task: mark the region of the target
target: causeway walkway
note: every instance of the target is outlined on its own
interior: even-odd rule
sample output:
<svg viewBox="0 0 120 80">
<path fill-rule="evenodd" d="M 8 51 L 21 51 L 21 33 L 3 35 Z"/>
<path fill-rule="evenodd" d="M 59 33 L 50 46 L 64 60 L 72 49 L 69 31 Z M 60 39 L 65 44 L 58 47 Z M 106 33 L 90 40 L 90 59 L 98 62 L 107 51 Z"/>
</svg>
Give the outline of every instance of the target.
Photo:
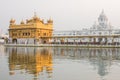
<svg viewBox="0 0 120 80">
<path fill-rule="evenodd" d="M 5 47 L 73 47 L 86 48 L 120 48 L 120 45 L 81 45 L 71 44 L 73 45 L 67 44 L 4 44 Z"/>
</svg>

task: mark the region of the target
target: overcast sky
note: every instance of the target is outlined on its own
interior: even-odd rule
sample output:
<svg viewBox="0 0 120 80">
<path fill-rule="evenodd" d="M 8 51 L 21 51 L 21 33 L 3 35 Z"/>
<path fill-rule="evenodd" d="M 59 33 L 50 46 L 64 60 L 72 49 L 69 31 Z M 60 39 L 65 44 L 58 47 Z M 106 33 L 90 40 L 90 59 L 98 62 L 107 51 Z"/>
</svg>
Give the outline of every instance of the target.
<svg viewBox="0 0 120 80">
<path fill-rule="evenodd" d="M 33 17 L 34 13 L 34 10 L 37 14 L 39 18 L 47 20 L 51 17 L 53 19 L 54 23 L 54 30 L 79 30 L 83 28 L 90 28 L 97 19 L 103 8 L 105 13 L 108 18 L 108 19 L 114 27 L 120 27 L 120 0 L 0 0 L 0 27 L 2 30 L 2 32 L 7 32 L 7 31 L 9 27 L 9 22 L 11 18 L 15 19 L 17 24 L 19 24 L 21 20 L 27 21 L 25 20 Z"/>
</svg>

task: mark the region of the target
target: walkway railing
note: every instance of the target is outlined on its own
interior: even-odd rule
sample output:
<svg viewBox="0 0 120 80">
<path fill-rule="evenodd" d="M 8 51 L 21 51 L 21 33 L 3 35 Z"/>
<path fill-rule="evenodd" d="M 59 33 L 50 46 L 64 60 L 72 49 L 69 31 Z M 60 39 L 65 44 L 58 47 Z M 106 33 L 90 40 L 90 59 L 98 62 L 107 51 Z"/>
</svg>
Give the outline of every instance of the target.
<svg viewBox="0 0 120 80">
<path fill-rule="evenodd" d="M 74 47 L 87 48 L 120 48 L 120 45 L 83 45 L 69 44 L 4 44 L 5 47 Z"/>
</svg>

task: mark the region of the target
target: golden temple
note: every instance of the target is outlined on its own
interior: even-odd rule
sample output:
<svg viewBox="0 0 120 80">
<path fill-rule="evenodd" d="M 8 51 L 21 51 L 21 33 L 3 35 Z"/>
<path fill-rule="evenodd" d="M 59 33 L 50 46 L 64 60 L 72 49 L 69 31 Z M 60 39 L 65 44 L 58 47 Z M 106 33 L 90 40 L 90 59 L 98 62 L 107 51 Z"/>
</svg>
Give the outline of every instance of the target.
<svg viewBox="0 0 120 80">
<path fill-rule="evenodd" d="M 21 24 L 16 24 L 14 19 L 12 19 L 10 20 L 9 31 L 9 36 L 11 39 L 12 43 L 23 43 L 21 42 L 26 43 L 24 42 L 31 43 L 48 43 L 50 39 L 51 38 L 41 38 L 44 37 L 51 37 L 53 32 L 53 20 L 51 19 L 47 20 L 47 23 L 44 23 L 44 20 L 37 17 L 36 13 L 35 12 L 33 18 L 28 20 L 27 18 L 26 23 L 22 20 L 20 23 Z"/>
</svg>

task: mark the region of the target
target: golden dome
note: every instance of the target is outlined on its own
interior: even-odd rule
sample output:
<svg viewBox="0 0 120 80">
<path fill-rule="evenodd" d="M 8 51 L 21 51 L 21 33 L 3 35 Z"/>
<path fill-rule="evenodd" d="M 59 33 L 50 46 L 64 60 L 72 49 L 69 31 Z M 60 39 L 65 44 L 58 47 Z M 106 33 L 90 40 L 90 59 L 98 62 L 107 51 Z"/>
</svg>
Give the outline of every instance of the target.
<svg viewBox="0 0 120 80">
<path fill-rule="evenodd" d="M 24 21 L 22 19 L 21 24 L 24 24 Z"/>
<path fill-rule="evenodd" d="M 11 18 L 10 23 L 15 23 L 15 21 L 16 20 L 12 19 Z"/>
<path fill-rule="evenodd" d="M 51 18 L 46 22 L 50 23 L 53 23 L 53 20 Z"/>
</svg>

